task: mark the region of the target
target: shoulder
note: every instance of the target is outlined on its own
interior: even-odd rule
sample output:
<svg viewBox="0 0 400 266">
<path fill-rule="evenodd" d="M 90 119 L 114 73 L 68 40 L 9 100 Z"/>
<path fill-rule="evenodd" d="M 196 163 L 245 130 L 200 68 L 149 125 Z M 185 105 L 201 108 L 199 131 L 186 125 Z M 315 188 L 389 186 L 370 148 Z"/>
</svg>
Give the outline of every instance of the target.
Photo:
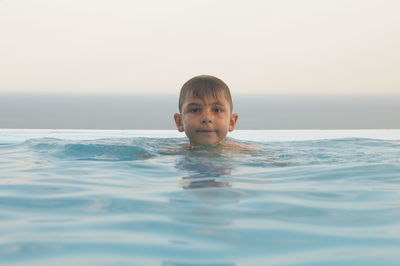
<svg viewBox="0 0 400 266">
<path fill-rule="evenodd" d="M 221 146 L 222 149 L 224 150 L 236 152 L 241 153 L 250 153 L 260 151 L 264 151 L 262 148 L 250 145 L 227 140 Z"/>
<path fill-rule="evenodd" d="M 186 150 L 190 149 L 190 145 L 188 144 L 186 144 L 182 146 L 178 146 L 164 147 L 159 150 L 161 151 L 179 151 Z"/>
<path fill-rule="evenodd" d="M 226 140 L 216 146 L 206 148 L 202 147 L 194 147 L 189 144 L 186 144 L 182 146 L 163 147 L 163 148 L 159 150 L 159 151 L 163 153 L 166 152 L 166 153 L 179 151 L 190 150 L 207 150 L 210 152 L 216 152 L 223 151 L 237 153 L 247 153 L 262 152 L 265 150 L 259 147 L 241 143 L 233 142 L 235 141 Z"/>
</svg>

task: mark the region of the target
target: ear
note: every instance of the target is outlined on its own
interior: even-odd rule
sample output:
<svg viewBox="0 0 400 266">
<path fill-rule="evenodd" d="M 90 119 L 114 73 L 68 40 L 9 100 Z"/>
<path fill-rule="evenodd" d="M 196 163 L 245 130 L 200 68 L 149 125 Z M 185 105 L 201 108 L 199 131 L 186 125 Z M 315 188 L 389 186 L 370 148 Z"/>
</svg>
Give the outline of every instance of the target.
<svg viewBox="0 0 400 266">
<path fill-rule="evenodd" d="M 229 128 L 229 132 L 233 131 L 235 127 L 236 123 L 238 119 L 238 114 L 236 113 L 234 114 L 232 114 L 230 118 Z"/>
<path fill-rule="evenodd" d="M 183 132 L 184 130 L 182 119 L 180 114 L 176 113 L 174 114 L 174 118 L 176 125 L 176 126 L 179 132 Z"/>
</svg>

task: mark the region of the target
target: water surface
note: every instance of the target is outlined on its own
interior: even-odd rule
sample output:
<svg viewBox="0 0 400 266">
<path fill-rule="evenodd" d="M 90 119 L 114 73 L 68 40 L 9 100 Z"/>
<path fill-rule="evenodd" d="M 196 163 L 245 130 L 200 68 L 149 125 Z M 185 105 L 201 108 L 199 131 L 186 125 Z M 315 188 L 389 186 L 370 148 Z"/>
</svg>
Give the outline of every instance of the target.
<svg viewBox="0 0 400 266">
<path fill-rule="evenodd" d="M 326 137 L 315 138 L 315 132 L 303 132 L 300 138 L 294 131 L 291 138 L 277 135 L 271 139 L 271 132 L 237 132 L 236 141 L 261 147 L 263 151 L 246 154 L 214 153 L 206 150 L 190 151 L 165 151 L 162 147 L 182 145 L 186 139 L 164 131 L 153 132 L 79 131 L 19 131 L 1 130 L 0 138 L 0 263 L 6 265 L 69 265 L 73 264 L 120 265 L 270 265 L 285 264 L 324 265 L 328 264 L 353 265 L 379 264 L 396 265 L 400 263 L 400 139 L 397 131 L 391 132 L 391 137 L 368 138 L 366 132 L 345 136 L 339 131 Z"/>
</svg>

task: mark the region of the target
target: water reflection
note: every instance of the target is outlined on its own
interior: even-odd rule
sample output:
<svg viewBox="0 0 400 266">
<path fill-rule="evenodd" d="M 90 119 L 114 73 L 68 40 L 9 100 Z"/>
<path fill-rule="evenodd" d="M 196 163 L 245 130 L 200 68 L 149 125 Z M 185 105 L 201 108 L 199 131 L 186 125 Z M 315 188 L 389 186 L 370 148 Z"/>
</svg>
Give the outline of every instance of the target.
<svg viewBox="0 0 400 266">
<path fill-rule="evenodd" d="M 231 174 L 234 167 L 234 162 L 222 154 L 205 153 L 197 152 L 188 152 L 179 158 L 176 162 L 176 168 L 180 169 L 186 174 L 180 180 L 180 185 L 184 190 L 174 195 L 169 201 L 181 210 L 170 218 L 183 222 L 202 226 L 226 226 L 232 224 L 232 213 L 229 211 L 233 204 L 237 204 L 242 196 L 242 192 L 233 187 Z"/>
<path fill-rule="evenodd" d="M 229 179 L 233 168 L 233 163 L 229 158 L 220 154 L 193 152 L 189 152 L 178 161 L 177 160 L 176 167 L 190 174 L 189 175 L 183 176 L 181 180 L 181 185 L 183 189 L 191 189 L 215 187 L 232 187 L 232 184 L 225 179 Z"/>
<path fill-rule="evenodd" d="M 231 240 L 236 238 L 237 233 L 233 232 L 229 228 L 233 223 L 236 215 L 232 211 L 242 195 L 233 187 L 231 174 L 234 169 L 235 162 L 230 158 L 222 154 L 216 154 L 208 152 L 189 151 L 184 154 L 181 154 L 175 162 L 175 167 L 185 174 L 180 178 L 180 184 L 183 190 L 175 194 L 170 200 L 171 205 L 175 211 L 169 212 L 170 218 L 174 223 L 182 225 L 185 231 L 185 236 L 181 239 L 170 239 L 170 244 L 175 245 L 180 249 L 184 250 L 189 247 L 194 247 L 198 251 L 209 255 L 194 263 L 192 257 L 186 256 L 185 251 L 178 261 L 170 260 L 163 261 L 163 265 L 236 265 L 228 258 L 223 258 L 217 255 L 209 256 L 217 250 L 233 248 Z M 184 242 L 184 245 L 175 244 Z"/>
<path fill-rule="evenodd" d="M 216 266 L 234 266 L 237 264 L 233 263 L 198 263 L 184 263 L 176 262 L 167 261 L 163 262 L 162 266 L 207 266 L 211 265 Z"/>
</svg>

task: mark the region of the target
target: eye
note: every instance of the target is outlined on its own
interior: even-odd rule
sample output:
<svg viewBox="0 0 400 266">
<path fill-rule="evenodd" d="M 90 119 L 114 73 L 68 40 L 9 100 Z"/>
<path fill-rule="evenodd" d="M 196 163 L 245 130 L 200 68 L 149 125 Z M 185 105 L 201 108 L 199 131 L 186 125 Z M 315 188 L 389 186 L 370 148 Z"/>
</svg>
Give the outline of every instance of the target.
<svg viewBox="0 0 400 266">
<path fill-rule="evenodd" d="M 212 110 L 216 113 L 224 112 L 223 111 L 223 109 L 221 108 L 215 108 Z"/>
<path fill-rule="evenodd" d="M 188 110 L 190 111 L 188 112 L 193 113 L 198 113 L 200 110 L 200 108 L 192 108 Z"/>
</svg>

